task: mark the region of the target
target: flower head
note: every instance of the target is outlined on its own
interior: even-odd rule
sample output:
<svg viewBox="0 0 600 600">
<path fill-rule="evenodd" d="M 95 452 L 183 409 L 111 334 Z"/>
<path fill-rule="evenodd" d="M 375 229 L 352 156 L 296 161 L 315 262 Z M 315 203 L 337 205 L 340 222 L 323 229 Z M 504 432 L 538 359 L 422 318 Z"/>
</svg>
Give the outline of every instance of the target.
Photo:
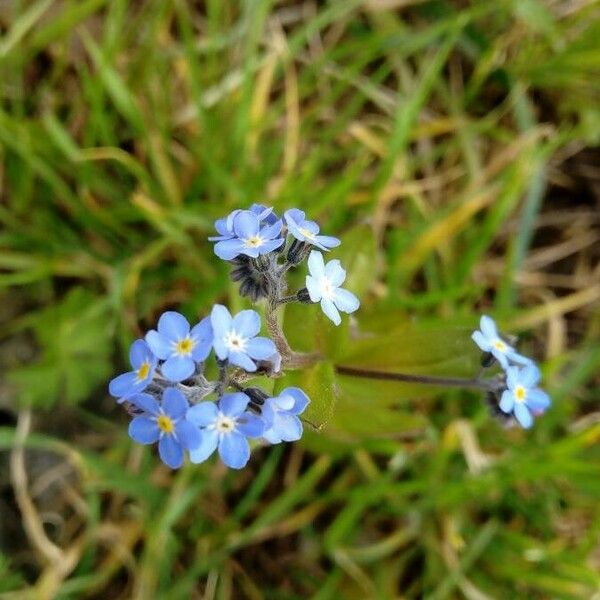
<svg viewBox="0 0 600 600">
<path fill-rule="evenodd" d="M 512 366 L 506 370 L 506 381 L 508 389 L 503 392 L 500 403 L 500 409 L 506 413 L 512 413 L 523 428 L 530 428 L 533 422 L 533 417 L 544 412 L 550 406 L 551 400 L 547 393 L 537 387 L 540 377 L 539 369 L 533 364 L 529 364 L 523 368 Z"/>
<path fill-rule="evenodd" d="M 317 251 L 311 251 L 308 261 L 309 274 L 306 278 L 306 286 L 312 302 L 320 302 L 323 311 L 336 325 L 340 325 L 341 319 L 338 311 L 349 313 L 356 311 L 360 305 L 358 298 L 350 292 L 340 287 L 346 278 L 346 272 L 341 266 L 339 260 L 332 260 L 325 265 L 323 255 Z"/>
<path fill-rule="evenodd" d="M 270 212 L 258 214 L 250 210 L 238 210 L 231 214 L 224 225 L 220 223 L 219 228 L 228 235 L 230 230 L 233 234 L 231 237 L 222 239 L 215 244 L 214 251 L 217 256 L 225 260 L 231 260 L 242 254 L 254 258 L 273 251 L 283 245 L 284 240 L 280 235 L 282 227 L 282 221 L 277 219 L 274 223 L 261 226 L 261 222 L 270 216 Z"/>
<path fill-rule="evenodd" d="M 276 348 L 273 342 L 265 337 L 256 337 L 260 330 L 260 318 L 257 312 L 252 310 L 243 310 L 233 317 L 227 308 L 221 305 L 214 305 L 210 318 L 214 334 L 214 348 L 219 360 L 226 360 L 250 372 L 256 371 L 257 366 L 253 360 L 269 360 L 276 352 Z"/>
<path fill-rule="evenodd" d="M 283 390 L 278 396 L 269 398 L 265 402 L 261 409 L 262 415 L 267 427 L 266 431 L 263 433 L 263 437 L 273 444 L 279 443 L 283 441 L 289 442 L 297 440 L 301 438 L 303 431 L 302 423 L 297 415 L 301 414 L 308 405 L 310 401 L 306 394 L 300 388 L 294 387 L 290 387 Z"/>
<path fill-rule="evenodd" d="M 190 408 L 187 412 L 187 419 L 190 423 L 199 428 L 202 436 L 202 443 L 190 453 L 191 462 L 200 463 L 204 461 L 217 449 L 222 460 L 229 468 L 242 469 L 247 463 L 251 454 L 247 438 L 259 438 L 264 433 L 264 422 L 257 416 L 246 410 L 250 399 L 245 393 L 233 393 L 223 395 L 219 400 L 218 405 L 213 402 L 202 402 Z"/>
<path fill-rule="evenodd" d="M 132 371 L 122 374 L 112 379 L 109 384 L 109 393 L 114 397 L 118 398 L 118 402 L 120 403 L 132 396 L 141 392 L 146 388 L 153 378 L 158 359 L 153 353 L 147 343 L 143 339 L 138 339 L 131 344 L 129 355 L 130 363 L 133 368 Z"/>
<path fill-rule="evenodd" d="M 235 217 L 242 209 L 236 209 L 230 213 L 227 217 L 215 220 L 215 228 L 219 235 L 208 237 L 209 241 L 221 241 L 230 239 L 236 237 L 234 230 L 233 223 Z M 258 217 L 260 222 L 264 222 L 268 225 L 273 225 L 279 220 L 271 208 L 265 207 L 264 205 L 254 203 L 249 210 Z"/>
<path fill-rule="evenodd" d="M 526 365 L 532 362 L 530 359 L 520 354 L 502 338 L 498 332 L 497 327 L 493 319 L 483 314 L 480 321 L 480 330 L 476 330 L 472 335 L 473 341 L 485 352 L 491 353 L 498 361 L 503 368 L 507 369 L 511 361 L 522 365 Z"/>
<path fill-rule="evenodd" d="M 134 417 L 129 426 L 129 436 L 136 442 L 147 445 L 158 441 L 160 460 L 173 469 L 177 469 L 182 465 L 185 450 L 191 451 L 200 446 L 202 440 L 199 430 L 186 420 L 185 416 L 189 406 L 188 402 L 182 393 L 174 388 L 165 388 L 160 405 L 150 394 L 140 394 L 131 398 L 130 402 L 143 412 Z"/>
<path fill-rule="evenodd" d="M 213 336 L 210 318 L 206 317 L 190 330 L 190 324 L 184 316 L 177 312 L 169 311 L 162 314 L 158 323 L 158 331 L 150 330 L 146 335 L 146 341 L 154 354 L 160 359 L 165 361 L 161 368 L 162 375 L 173 382 L 180 382 L 191 376 L 195 370 L 195 364 L 206 359 L 210 352 L 213 340 Z"/>
<path fill-rule="evenodd" d="M 304 212 L 298 209 L 289 209 L 283 214 L 289 231 L 292 236 L 298 240 L 315 246 L 324 251 L 339 246 L 341 243 L 339 239 L 329 236 L 319 235 L 320 228 L 317 223 L 306 219 Z"/>
</svg>

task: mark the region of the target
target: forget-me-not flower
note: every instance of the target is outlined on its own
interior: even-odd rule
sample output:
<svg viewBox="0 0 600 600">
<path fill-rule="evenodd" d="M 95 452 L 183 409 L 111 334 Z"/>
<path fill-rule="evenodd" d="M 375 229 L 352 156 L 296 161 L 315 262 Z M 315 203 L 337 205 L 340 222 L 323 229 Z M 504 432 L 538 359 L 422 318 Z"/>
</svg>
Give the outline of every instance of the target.
<svg viewBox="0 0 600 600">
<path fill-rule="evenodd" d="M 484 352 L 488 352 L 492 354 L 504 369 L 508 368 L 510 361 L 524 365 L 530 364 L 532 360 L 520 354 L 504 340 L 500 337 L 494 320 L 488 316 L 483 315 L 480 320 L 480 330 L 476 330 L 472 335 L 472 339 Z"/>
<path fill-rule="evenodd" d="M 134 396 L 131 400 L 134 405 L 143 412 L 139 415 L 134 417 L 129 426 L 129 435 L 136 442 L 147 445 L 152 444 L 158 441 L 160 459 L 173 470 L 182 466 L 185 450 L 192 451 L 200 446 L 202 440 L 200 431 L 185 418 L 189 405 L 184 395 L 172 386 L 164 390 L 160 404 L 150 395 L 144 393 Z"/>
<path fill-rule="evenodd" d="M 215 220 L 215 228 L 219 235 L 208 237 L 209 241 L 221 241 L 231 239 L 236 237 L 233 226 L 233 221 L 235 217 L 242 209 L 236 209 L 226 217 Z M 274 213 L 272 208 L 263 205 L 254 203 L 249 210 L 258 217 L 259 221 L 271 225 L 275 224 L 279 219 Z"/>
<path fill-rule="evenodd" d="M 331 260 L 325 265 L 323 256 L 320 252 L 312 250 L 308 259 L 309 274 L 306 278 L 306 286 L 312 302 L 320 302 L 323 312 L 338 326 L 342 320 L 338 311 L 351 313 L 357 310 L 360 305 L 358 298 L 352 293 L 340 287 L 346 278 L 346 271 L 342 268 L 339 260 Z"/>
<path fill-rule="evenodd" d="M 264 422 L 257 416 L 248 411 L 247 407 L 250 400 L 245 393 L 232 393 L 223 395 L 219 400 L 218 404 L 208 401 L 197 404 L 187 411 L 187 420 L 201 430 L 202 440 L 201 445 L 190 453 L 191 462 L 200 463 L 204 461 L 217 449 L 222 461 L 230 468 L 241 469 L 247 464 L 250 456 L 250 449 L 246 437 L 259 438 L 264 433 Z"/>
<path fill-rule="evenodd" d="M 265 422 L 267 427 L 262 436 L 267 440 L 273 444 L 279 443 L 283 441 L 288 442 L 295 441 L 301 438 L 303 431 L 302 423 L 297 415 L 301 414 L 308 405 L 310 401 L 308 397 L 300 388 L 294 387 L 290 387 L 281 391 L 278 396 L 267 399 L 261 409 L 262 416 Z"/>
<path fill-rule="evenodd" d="M 182 314 L 172 311 L 168 311 L 162 314 L 158 322 L 157 330 L 150 330 L 146 335 L 146 341 L 154 354 L 160 359 L 165 361 L 161 367 L 161 374 L 172 382 L 181 382 L 194 374 L 196 363 L 205 360 L 211 351 L 213 336 L 210 318 L 206 317 L 191 329 L 188 321 Z"/>
<path fill-rule="evenodd" d="M 132 371 L 122 374 L 112 379 L 109 384 L 109 393 L 121 403 L 128 398 L 143 391 L 148 385 L 152 381 L 158 360 L 144 340 L 138 339 L 133 342 L 130 348 L 129 357 L 131 366 L 134 367 Z"/>
<path fill-rule="evenodd" d="M 283 214 L 290 234 L 299 241 L 308 243 L 326 251 L 331 248 L 338 247 L 341 243 L 339 239 L 331 236 L 319 235 L 320 228 L 317 223 L 306 219 L 304 212 L 298 209 L 289 209 Z"/>
<path fill-rule="evenodd" d="M 225 260 L 231 260 L 242 254 L 254 258 L 273 251 L 284 244 L 284 240 L 280 235 L 282 227 L 282 220 L 277 220 L 272 224 L 267 224 L 261 227 L 261 217 L 249 210 L 240 210 L 233 216 L 232 225 L 234 237 L 218 241 L 214 247 L 214 251 L 217 256 Z"/>
<path fill-rule="evenodd" d="M 500 409 L 506 413 L 513 413 L 518 422 L 525 428 L 531 427 L 535 415 L 543 413 L 550 405 L 551 401 L 547 393 L 537 387 L 540 377 L 540 372 L 536 365 L 530 364 L 522 368 L 511 366 L 506 371 L 506 381 L 508 389 L 503 392 L 500 403 Z"/>
<path fill-rule="evenodd" d="M 269 360 L 276 352 L 275 344 L 269 339 L 265 337 L 256 337 L 260 330 L 260 317 L 256 311 L 250 310 L 240 311 L 234 318 L 225 306 L 218 304 L 214 306 L 210 317 L 214 334 L 214 348 L 219 360 L 226 360 L 250 372 L 256 371 L 257 367 L 254 360 Z"/>
</svg>

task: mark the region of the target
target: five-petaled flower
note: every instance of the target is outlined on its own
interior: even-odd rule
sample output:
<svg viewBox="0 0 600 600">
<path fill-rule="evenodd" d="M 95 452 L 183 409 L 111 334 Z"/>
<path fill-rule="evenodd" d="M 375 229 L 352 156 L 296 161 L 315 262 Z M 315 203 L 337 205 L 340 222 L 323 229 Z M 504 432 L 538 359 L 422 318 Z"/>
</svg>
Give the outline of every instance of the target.
<svg viewBox="0 0 600 600">
<path fill-rule="evenodd" d="M 121 403 L 128 398 L 143 391 L 153 379 L 154 373 L 157 363 L 157 358 L 144 340 L 140 339 L 134 341 L 130 348 L 129 357 L 131 366 L 134 367 L 132 371 L 122 374 L 112 379 L 109 384 L 109 393 Z"/>
<path fill-rule="evenodd" d="M 241 212 L 241 209 L 236 209 L 226 217 L 215 220 L 215 228 L 219 235 L 208 237 L 209 241 L 219 241 L 228 240 L 237 236 L 234 231 L 233 222 L 236 215 Z M 256 215 L 261 223 L 264 222 L 268 225 L 274 225 L 279 219 L 274 213 L 272 208 L 265 207 L 264 205 L 254 203 L 249 210 Z"/>
<path fill-rule="evenodd" d="M 352 293 L 340 287 L 346 278 L 346 271 L 342 268 L 339 260 L 331 260 L 325 265 L 323 255 L 317 251 L 311 251 L 308 260 L 309 274 L 306 278 L 306 286 L 312 302 L 320 302 L 323 312 L 338 326 L 342 320 L 338 311 L 351 313 L 357 310 L 360 305 L 358 298 Z"/>
<path fill-rule="evenodd" d="M 173 382 L 180 382 L 190 377 L 194 372 L 196 363 L 205 360 L 211 351 L 213 336 L 210 318 L 206 317 L 191 329 L 188 320 L 181 314 L 173 311 L 169 311 L 162 314 L 158 322 L 158 331 L 150 330 L 146 335 L 146 341 L 154 354 L 160 359 L 165 361 L 161 367 L 161 372 L 164 377 Z"/>
<path fill-rule="evenodd" d="M 192 451 L 199 447 L 202 440 L 200 431 L 184 418 L 190 406 L 184 395 L 173 387 L 164 389 L 160 405 L 151 395 L 143 393 L 135 396 L 129 400 L 143 413 L 134 417 L 129 426 L 129 436 L 136 442 L 147 445 L 152 444 L 158 441 L 159 453 L 161 460 L 172 469 L 177 469 L 183 464 L 184 450 Z"/>
<path fill-rule="evenodd" d="M 187 412 L 187 420 L 201 430 L 202 440 L 201 445 L 190 453 L 190 459 L 192 463 L 200 463 L 204 461 L 217 449 L 222 460 L 229 468 L 242 469 L 247 463 L 251 454 L 247 438 L 258 438 L 263 434 L 265 425 L 262 419 L 247 410 L 249 398 L 245 393 L 230 393 L 222 396 L 217 404 L 213 402 L 202 402 L 190 408 Z"/>
<path fill-rule="evenodd" d="M 249 210 L 239 210 L 231 219 L 231 225 L 234 236 L 217 242 L 214 247 L 215 254 L 220 258 L 229 261 L 242 254 L 254 258 L 273 251 L 280 247 L 284 244 L 284 238 L 280 237 L 282 226 L 281 220 L 277 220 L 271 224 L 267 224 L 261 227 L 261 220 L 269 216 L 258 215 Z M 227 224 L 222 230 L 227 230 Z"/>
<path fill-rule="evenodd" d="M 283 214 L 290 234 L 299 241 L 308 243 L 326 251 L 331 248 L 339 246 L 341 242 L 338 238 L 330 236 L 319 235 L 320 228 L 317 223 L 306 219 L 304 212 L 298 209 L 289 209 Z"/>
<path fill-rule="evenodd" d="M 262 436 L 272 444 L 295 441 L 301 438 L 303 431 L 302 423 L 297 415 L 301 414 L 305 409 L 310 401 L 308 397 L 300 388 L 294 387 L 290 387 L 281 391 L 279 395 L 275 397 L 268 398 L 261 408 L 261 413 L 266 425 L 266 429 Z"/>
<path fill-rule="evenodd" d="M 550 397 L 542 390 L 537 387 L 540 377 L 539 369 L 532 363 L 522 368 L 511 366 L 506 371 L 506 382 L 508 389 L 503 392 L 500 403 L 500 409 L 506 413 L 512 413 L 523 428 L 530 428 L 533 422 L 533 417 L 544 412 L 551 405 Z"/>
<path fill-rule="evenodd" d="M 269 360 L 277 351 L 274 343 L 266 337 L 256 337 L 260 330 L 260 318 L 257 312 L 252 310 L 242 310 L 234 318 L 226 307 L 218 304 L 214 306 L 210 317 L 214 334 L 214 348 L 218 358 L 222 361 L 226 360 L 250 372 L 256 371 L 257 366 L 253 360 Z"/>
<path fill-rule="evenodd" d="M 509 367 L 509 362 L 514 362 L 523 365 L 531 364 L 532 360 L 520 354 L 501 337 L 498 332 L 497 327 L 493 319 L 483 314 L 480 321 L 480 329 L 472 333 L 472 338 L 482 351 L 491 353 L 505 370 Z"/>
</svg>

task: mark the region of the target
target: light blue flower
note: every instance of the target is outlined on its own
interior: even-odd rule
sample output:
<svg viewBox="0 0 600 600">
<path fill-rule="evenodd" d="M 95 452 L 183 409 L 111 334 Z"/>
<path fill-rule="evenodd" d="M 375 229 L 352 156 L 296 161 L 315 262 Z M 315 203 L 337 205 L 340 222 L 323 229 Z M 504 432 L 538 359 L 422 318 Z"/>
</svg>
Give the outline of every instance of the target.
<svg viewBox="0 0 600 600">
<path fill-rule="evenodd" d="M 109 384 L 109 393 L 121 403 L 130 397 L 143 391 L 149 384 L 152 381 L 158 360 L 144 340 L 138 339 L 130 346 L 129 359 L 133 370 L 118 376 L 111 380 Z"/>
<path fill-rule="evenodd" d="M 304 212 L 298 209 L 289 209 L 283 214 L 290 234 L 299 241 L 308 243 L 326 251 L 331 248 L 337 247 L 341 244 L 340 240 L 334 237 L 329 236 L 319 235 L 320 228 L 316 222 L 312 221 L 306 220 Z"/>
<path fill-rule="evenodd" d="M 540 377 L 540 372 L 536 365 L 530 364 L 522 368 L 511 366 L 506 371 L 506 381 L 508 389 L 503 392 L 500 403 L 500 409 L 506 413 L 512 413 L 523 428 L 530 428 L 533 422 L 533 417 L 544 412 L 550 406 L 551 400 L 547 393 L 537 387 Z"/>
<path fill-rule="evenodd" d="M 199 447 L 202 441 L 200 431 L 185 419 L 189 406 L 188 402 L 181 392 L 172 387 L 164 389 L 161 405 L 149 394 L 142 393 L 132 398 L 132 403 L 143 413 L 134 417 L 129 426 L 129 436 L 138 443 L 148 445 L 158 441 L 160 459 L 173 470 L 182 466 L 185 450 L 191 451 Z"/>
<path fill-rule="evenodd" d="M 472 339 L 484 352 L 488 352 L 492 354 L 504 369 L 507 369 L 509 362 L 514 362 L 523 365 L 531 364 L 532 360 L 520 354 L 504 340 L 500 337 L 494 320 L 488 316 L 483 315 L 480 320 L 480 330 L 476 330 L 472 335 Z"/>
<path fill-rule="evenodd" d="M 214 251 L 217 256 L 225 260 L 231 260 L 242 254 L 254 258 L 271 252 L 283 245 L 284 240 L 280 235 L 282 227 L 282 220 L 277 220 L 272 224 L 261 227 L 261 215 L 257 215 L 253 212 L 248 210 L 240 210 L 233 216 L 231 225 L 234 236 L 228 239 L 223 239 L 215 244 Z M 228 229 L 228 225 L 226 225 L 222 230 Z"/>
<path fill-rule="evenodd" d="M 165 361 L 161 368 L 162 375 L 169 380 L 175 382 L 180 382 L 194 374 L 196 363 L 205 360 L 210 353 L 213 341 L 213 336 L 210 318 L 206 317 L 191 329 L 188 320 L 181 314 L 173 311 L 169 311 L 162 314 L 158 323 L 158 331 L 150 330 L 146 335 L 146 341 L 154 354 L 160 359 Z"/>
<path fill-rule="evenodd" d="M 202 444 L 189 454 L 192 463 L 202 463 L 217 449 L 222 461 L 229 467 L 235 469 L 242 469 L 247 463 L 250 456 L 250 450 L 247 438 L 258 438 L 264 433 L 264 421 L 247 410 L 249 398 L 245 393 L 232 393 L 223 395 L 219 400 L 218 405 L 213 402 L 202 402 L 190 408 L 187 412 L 186 419 L 200 430 L 202 437 Z"/>
<path fill-rule="evenodd" d="M 227 217 L 222 218 L 215 221 L 215 228 L 220 235 L 209 237 L 209 241 L 221 241 L 231 239 L 237 236 L 234 231 L 233 223 L 235 216 L 242 210 L 236 209 L 230 213 Z M 268 208 L 261 204 L 254 204 L 250 207 L 250 211 L 258 217 L 259 221 L 271 225 L 275 224 L 279 219 L 274 213 L 272 208 Z"/>
<path fill-rule="evenodd" d="M 340 287 L 346 277 L 346 272 L 341 266 L 339 260 L 331 260 L 325 266 L 323 256 L 319 251 L 311 251 L 308 260 L 309 274 L 306 278 L 306 286 L 312 302 L 320 302 L 323 311 L 337 326 L 342 321 L 339 312 L 351 313 L 357 310 L 360 305 L 358 298 L 350 292 Z"/>
<path fill-rule="evenodd" d="M 256 337 L 260 330 L 260 318 L 257 312 L 252 310 L 244 310 L 238 313 L 234 319 L 226 307 L 218 304 L 214 306 L 210 317 L 214 334 L 214 348 L 219 360 L 226 360 L 250 372 L 256 371 L 257 366 L 253 360 L 269 360 L 277 351 L 273 342 L 265 337 Z"/>
<path fill-rule="evenodd" d="M 266 429 L 262 436 L 274 445 L 283 441 L 288 442 L 295 441 L 301 438 L 303 431 L 302 421 L 296 416 L 303 412 L 308 405 L 310 401 L 306 394 L 300 388 L 294 387 L 290 387 L 281 391 L 278 396 L 267 399 L 261 409 L 262 416 L 266 424 Z"/>
</svg>

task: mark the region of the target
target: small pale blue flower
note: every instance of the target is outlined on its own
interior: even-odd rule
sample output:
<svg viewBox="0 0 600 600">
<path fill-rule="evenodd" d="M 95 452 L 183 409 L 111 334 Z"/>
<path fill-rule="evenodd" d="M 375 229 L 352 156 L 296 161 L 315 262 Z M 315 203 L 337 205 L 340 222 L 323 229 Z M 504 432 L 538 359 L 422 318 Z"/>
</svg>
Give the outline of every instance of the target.
<svg viewBox="0 0 600 600">
<path fill-rule="evenodd" d="M 165 361 L 161 368 L 161 372 L 164 377 L 173 382 L 179 382 L 185 380 L 194 373 L 196 363 L 205 360 L 210 353 L 213 341 L 213 336 L 210 318 L 206 317 L 191 329 L 188 320 L 181 314 L 173 311 L 169 311 L 162 314 L 158 323 L 158 331 L 150 330 L 146 335 L 146 341 L 154 354 L 160 359 Z"/>
<path fill-rule="evenodd" d="M 253 360 L 269 360 L 276 352 L 276 348 L 273 342 L 265 337 L 256 337 L 260 330 L 260 317 L 256 311 L 250 310 L 242 310 L 234 318 L 226 307 L 218 304 L 214 306 L 210 317 L 214 334 L 214 348 L 219 360 L 227 360 L 232 364 L 236 365 L 250 372 L 256 371 L 257 366 Z"/>
<path fill-rule="evenodd" d="M 166 388 L 163 393 L 160 405 L 151 395 L 145 393 L 139 394 L 132 398 L 132 403 L 143 413 L 134 417 L 129 426 L 129 436 L 138 443 L 148 445 L 158 441 L 159 453 L 161 459 L 165 464 L 173 469 L 179 468 L 183 464 L 184 450 L 193 451 L 201 445 L 202 439 L 200 431 L 184 418 L 190 406 L 182 393 L 174 388 Z"/>
<path fill-rule="evenodd" d="M 500 403 L 500 409 L 506 413 L 512 413 L 523 428 L 530 428 L 533 422 L 533 417 L 542 413 L 550 406 L 551 400 L 547 393 L 537 387 L 540 377 L 540 372 L 536 365 L 531 363 L 522 368 L 511 366 L 506 369 L 506 381 L 508 389 L 503 392 Z"/>
<path fill-rule="evenodd" d="M 302 421 L 296 416 L 303 412 L 308 405 L 310 401 L 308 397 L 300 388 L 294 387 L 290 387 L 283 390 L 278 396 L 269 398 L 265 402 L 261 409 L 263 418 L 266 424 L 267 430 L 263 433 L 263 437 L 271 443 L 276 444 L 283 441 L 288 442 L 295 441 L 301 438 L 303 431 Z"/>
<path fill-rule="evenodd" d="M 214 251 L 217 256 L 225 260 L 231 260 L 242 254 L 254 258 L 271 252 L 283 245 L 284 240 L 280 235 L 283 226 L 281 220 L 277 220 L 272 224 L 261 227 L 261 216 L 249 210 L 240 210 L 233 216 L 231 225 L 234 236 L 217 242 L 214 247 Z M 265 219 L 270 215 L 265 215 Z"/>
<path fill-rule="evenodd" d="M 346 271 L 342 268 L 339 260 L 332 260 L 325 265 L 323 255 L 317 251 L 311 251 L 308 260 L 309 274 L 306 278 L 306 286 L 312 302 L 320 302 L 323 312 L 338 326 L 342 320 L 338 311 L 351 313 L 357 310 L 360 305 L 358 298 L 350 292 L 340 287 L 346 278 Z"/>
<path fill-rule="evenodd" d="M 119 375 L 110 381 L 109 386 L 109 393 L 121 403 L 130 397 L 143 391 L 153 379 L 154 374 L 158 359 L 144 340 L 138 339 L 131 344 L 129 355 L 130 363 L 133 368 L 132 371 Z"/>
<path fill-rule="evenodd" d="M 504 340 L 499 335 L 496 324 L 493 319 L 488 316 L 483 315 L 480 320 L 480 330 L 476 330 L 472 335 L 472 339 L 484 352 L 488 352 L 492 354 L 504 369 L 508 368 L 510 362 L 526 365 L 532 362 L 530 359 L 520 354 Z"/>
<path fill-rule="evenodd" d="M 218 236 L 208 237 L 209 241 L 219 241 L 228 240 L 236 237 L 234 230 L 233 223 L 235 216 L 242 210 L 236 209 L 230 213 L 227 217 L 222 218 L 215 221 L 215 229 L 217 230 Z M 271 225 L 275 224 L 279 219 L 274 213 L 272 208 L 268 208 L 261 204 L 254 204 L 250 207 L 250 211 L 258 217 L 259 221 Z"/>
<path fill-rule="evenodd" d="M 334 237 L 330 236 L 319 235 L 320 228 L 317 223 L 306 219 L 304 212 L 298 209 L 289 209 L 283 214 L 290 234 L 297 240 L 311 244 L 324 251 L 338 246 L 341 244 L 340 240 Z"/>
<path fill-rule="evenodd" d="M 200 463 L 206 460 L 217 448 L 222 461 L 229 467 L 235 469 L 242 469 L 247 463 L 250 456 L 250 450 L 247 438 L 258 438 L 264 433 L 264 422 L 257 416 L 248 411 L 247 407 L 250 400 L 245 393 L 233 393 L 223 395 L 219 400 L 218 405 L 213 402 L 202 402 L 190 408 L 187 412 L 186 418 L 190 423 L 199 428 L 202 436 L 202 444 L 190 453 L 191 462 Z"/>
</svg>

